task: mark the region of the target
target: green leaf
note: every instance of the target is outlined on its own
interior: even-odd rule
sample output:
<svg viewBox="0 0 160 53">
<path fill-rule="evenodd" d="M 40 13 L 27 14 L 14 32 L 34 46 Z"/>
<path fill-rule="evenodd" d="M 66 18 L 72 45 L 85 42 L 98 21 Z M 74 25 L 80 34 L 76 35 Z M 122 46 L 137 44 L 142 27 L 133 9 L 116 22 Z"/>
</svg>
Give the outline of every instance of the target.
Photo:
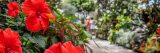
<svg viewBox="0 0 160 53">
<path fill-rule="evenodd" d="M 58 42 L 58 40 L 56 36 L 51 36 L 51 40 L 53 44 L 54 43 Z"/>
<path fill-rule="evenodd" d="M 30 53 L 30 50 L 28 48 L 24 47 L 22 47 L 23 51 L 23 53 Z"/>
<path fill-rule="evenodd" d="M 38 35 L 30 36 L 29 34 L 28 38 L 31 42 L 35 43 L 39 46 L 44 49 L 46 45 L 45 39 L 47 39 L 45 37 Z"/>
<path fill-rule="evenodd" d="M 56 18 L 63 18 L 63 17 L 60 12 L 56 9 L 53 10 L 53 11 L 56 16 Z"/>
<path fill-rule="evenodd" d="M 79 40 L 86 42 L 87 42 L 87 41 L 92 35 L 88 32 L 84 30 L 82 30 L 82 34 L 79 35 Z"/>
</svg>

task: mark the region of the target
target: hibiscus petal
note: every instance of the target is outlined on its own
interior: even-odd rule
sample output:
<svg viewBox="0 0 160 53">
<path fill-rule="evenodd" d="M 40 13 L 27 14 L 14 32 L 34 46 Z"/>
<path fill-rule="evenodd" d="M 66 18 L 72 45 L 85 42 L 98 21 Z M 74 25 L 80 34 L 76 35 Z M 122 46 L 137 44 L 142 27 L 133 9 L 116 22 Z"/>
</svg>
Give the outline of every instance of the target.
<svg viewBox="0 0 160 53">
<path fill-rule="evenodd" d="M 5 48 L 3 44 L 4 43 L 0 43 L 0 51 L 1 53 L 5 53 Z"/>
<path fill-rule="evenodd" d="M 45 52 L 43 53 L 84 53 L 83 49 L 81 47 L 77 46 L 78 47 L 73 46 L 71 41 L 67 42 L 62 45 L 60 42 L 52 45 L 52 46 L 48 48 L 50 49 L 45 50 Z"/>
<path fill-rule="evenodd" d="M 41 23 L 45 33 L 45 31 L 46 31 L 49 25 L 49 19 L 41 18 Z"/>
<path fill-rule="evenodd" d="M 38 2 L 42 5 L 38 5 L 34 4 L 37 6 L 39 6 L 38 9 L 40 9 L 41 14 L 42 13 L 46 13 L 47 14 L 51 13 L 51 10 L 49 8 L 47 3 L 45 2 L 40 2 L 42 3 Z"/>
<path fill-rule="evenodd" d="M 37 32 L 41 30 L 42 28 L 41 21 L 37 16 L 33 15 L 34 16 L 29 16 L 27 17 L 25 22 L 26 24 L 27 29 L 32 32 Z"/>
<path fill-rule="evenodd" d="M 4 39 L 3 32 L 0 28 L 0 51 L 1 53 L 5 53 L 5 52 L 4 41 L 3 43 Z"/>
<path fill-rule="evenodd" d="M 8 15 L 13 17 L 16 18 L 19 12 L 15 11 L 10 11 L 10 9 L 7 13 Z"/>
<path fill-rule="evenodd" d="M 75 51 L 75 53 L 84 53 L 83 49 L 79 46 L 76 46 L 73 51 Z"/>
<path fill-rule="evenodd" d="M 15 10 L 20 10 L 17 2 L 12 2 L 12 6 L 14 9 Z"/>
<path fill-rule="evenodd" d="M 14 17 L 15 17 L 14 12 L 10 10 L 8 10 L 7 15 Z"/>
<path fill-rule="evenodd" d="M 45 0 L 31 0 L 32 4 L 37 5 L 39 5 L 45 2 Z"/>
<path fill-rule="evenodd" d="M 45 0 L 25 0 L 25 1 L 22 5 L 22 10 L 27 16 L 32 14 L 32 12 L 37 12 L 38 11 L 42 13 L 50 13 L 51 12 L 49 8 L 48 7 L 47 2 L 46 4 Z M 34 8 L 33 9 L 33 7 L 34 7 Z"/>
<path fill-rule="evenodd" d="M 44 29 L 44 33 L 46 31 L 49 25 L 49 20 L 51 17 L 54 21 L 55 19 L 56 18 L 52 15 L 48 15 L 48 14 L 52 14 L 50 9 L 48 7 L 47 2 L 46 4 L 45 0 L 25 0 L 25 1 L 22 5 L 22 11 L 26 14 L 27 18 L 26 21 L 26 25 L 28 30 L 33 32 L 37 32 L 42 29 Z M 30 18 L 31 17 L 33 18 Z"/>
<path fill-rule="evenodd" d="M 41 15 L 39 15 L 45 18 L 50 18 L 54 20 L 55 20 L 55 16 L 52 14 L 50 9 L 49 9 L 47 4 L 46 3 L 43 3 L 43 5 L 39 6 L 44 8 L 40 8 L 41 10 L 40 9 Z"/>
<path fill-rule="evenodd" d="M 21 5 L 22 11 L 26 14 L 24 15 L 29 16 L 36 12 L 36 8 L 35 7 L 31 2 L 30 0 L 25 0 L 25 2 L 23 2 L 22 7 Z M 33 7 L 34 7 L 34 8 L 33 9 Z"/>
<path fill-rule="evenodd" d="M 18 10 L 20 10 L 17 2 L 11 2 L 7 5 L 8 9 L 7 15 L 8 13 L 8 15 L 13 17 L 16 18 L 16 17 L 20 11 Z"/>
<path fill-rule="evenodd" d="M 16 2 L 9 2 L 11 3 L 7 4 L 8 9 L 11 10 L 15 10 L 15 9 L 19 10 L 18 3 Z"/>
<path fill-rule="evenodd" d="M 14 9 L 12 3 L 8 3 L 10 4 L 7 4 L 8 10 L 13 10 Z"/>
<path fill-rule="evenodd" d="M 8 28 L 3 32 L 5 39 L 6 40 L 8 41 L 4 42 L 10 46 L 14 46 L 12 45 L 17 46 L 17 45 L 20 46 L 21 44 L 19 38 L 19 34 L 16 32 L 11 31 L 11 30 L 12 29 Z M 13 44 L 10 44 L 11 43 Z"/>
<path fill-rule="evenodd" d="M 70 41 L 65 43 L 64 42 L 63 47 L 66 48 L 68 50 L 67 53 L 84 53 L 82 48 L 78 46 L 77 47 L 73 46 L 72 42 Z M 62 50 L 63 53 L 66 53 L 66 50 Z"/>
<path fill-rule="evenodd" d="M 63 48 L 64 47 L 66 49 L 62 50 L 63 52 L 64 53 L 72 53 L 73 46 L 71 42 L 70 41 L 65 43 L 64 43 L 62 47 Z M 64 50 L 67 49 L 69 51 Z M 74 52 L 73 51 L 73 53 L 74 53 Z"/>
<path fill-rule="evenodd" d="M 11 31 L 11 30 L 12 29 L 8 28 L 4 31 L 3 32 L 5 40 L 5 44 L 6 48 L 4 49 L 8 52 L 7 53 L 9 52 L 22 53 L 21 43 L 19 39 L 19 34 L 16 32 Z M 11 43 L 12 43 L 12 44 L 11 45 Z"/>
<path fill-rule="evenodd" d="M 62 52 L 63 53 L 71 53 L 71 51 L 70 51 L 63 46 L 61 46 Z"/>
<path fill-rule="evenodd" d="M 17 40 L 13 43 L 15 43 L 15 47 L 13 48 L 15 51 L 16 53 L 16 51 L 20 53 L 22 53 L 21 42 L 19 39 L 20 39 L 19 36 L 18 32 L 13 32 L 13 35 L 16 36 L 17 36 L 16 39 Z"/>
<path fill-rule="evenodd" d="M 46 50 L 45 51 L 44 53 L 63 53 L 61 51 L 61 47 L 62 45 L 59 41 L 58 43 L 54 44 Z"/>
</svg>

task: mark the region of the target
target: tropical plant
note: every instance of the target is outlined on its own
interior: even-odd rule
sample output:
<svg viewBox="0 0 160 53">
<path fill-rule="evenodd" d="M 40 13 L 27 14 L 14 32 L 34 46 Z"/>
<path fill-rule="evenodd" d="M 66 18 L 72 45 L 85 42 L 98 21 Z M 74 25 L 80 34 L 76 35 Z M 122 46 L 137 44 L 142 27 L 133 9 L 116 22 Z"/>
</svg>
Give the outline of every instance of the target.
<svg viewBox="0 0 160 53">
<path fill-rule="evenodd" d="M 52 0 L 46 0 L 48 1 L 40 0 L 36 1 L 24 0 L 26 1 L 21 0 L 19 1 L 13 1 L 17 3 L 14 7 L 13 5 L 15 4 L 11 4 L 11 8 L 9 5 L 7 9 L 6 6 L 9 3 L 4 3 L 7 4 L 2 7 L 1 8 L 9 11 L 3 12 L 5 13 L 0 13 L 0 25 L 1 29 L 9 28 L 13 29 L 13 30 L 18 32 L 20 37 L 20 40 L 22 44 L 23 53 L 41 53 L 45 51 L 45 49 L 49 48 L 52 44 L 54 44 L 58 42 L 64 43 L 70 41 L 74 44 L 73 45 L 81 46 L 83 48 L 84 43 L 87 42 L 89 33 L 85 31 L 81 25 L 82 24 L 78 24 L 71 21 L 72 19 L 67 16 L 64 16 L 58 9 L 60 8 L 55 6 L 61 6 L 62 5 L 58 2 L 60 1 Z M 14 14 L 11 12 L 13 12 L 13 10 L 11 9 L 15 8 L 15 6 L 21 7 L 22 5 L 22 8 L 19 8 L 18 12 Z M 8 10 L 12 10 L 10 13 L 12 13 L 12 14 L 8 14 L 6 13 L 10 11 Z M 34 15 L 34 11 L 36 13 L 39 11 L 39 14 L 35 14 Z M 35 6 L 35 8 L 33 11 L 32 7 L 33 6 Z M 8 2 L 10 3 L 14 2 L 12 1 Z M 52 5 L 57 4 L 54 6 L 52 6 Z M 47 5 L 45 4 L 49 4 L 49 6 Z M 35 16 L 39 16 L 38 18 Z M 32 4 L 32 6 L 31 7 L 30 5 Z M 72 16 L 74 16 L 73 14 Z M 35 11 L 36 10 L 38 11 Z M 18 15 L 15 15 L 16 14 Z M 12 16 L 13 15 L 15 16 Z M 39 18 L 40 17 L 42 18 Z"/>
</svg>

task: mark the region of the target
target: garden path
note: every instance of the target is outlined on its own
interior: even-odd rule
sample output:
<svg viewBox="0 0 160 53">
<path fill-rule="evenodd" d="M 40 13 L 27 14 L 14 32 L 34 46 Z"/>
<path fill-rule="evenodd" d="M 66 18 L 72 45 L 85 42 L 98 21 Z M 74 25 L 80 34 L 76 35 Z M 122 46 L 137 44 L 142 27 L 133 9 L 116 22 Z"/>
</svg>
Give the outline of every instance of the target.
<svg viewBox="0 0 160 53">
<path fill-rule="evenodd" d="M 97 38 L 94 38 L 94 39 L 89 40 L 89 43 L 86 44 L 91 49 L 91 51 L 88 48 L 87 51 L 88 53 L 135 53 L 135 52 L 129 49 L 127 49 L 121 46 L 117 46 L 118 45 L 110 44 L 110 42 L 106 40 L 101 40 Z M 91 52 L 91 51 L 93 51 Z"/>
</svg>

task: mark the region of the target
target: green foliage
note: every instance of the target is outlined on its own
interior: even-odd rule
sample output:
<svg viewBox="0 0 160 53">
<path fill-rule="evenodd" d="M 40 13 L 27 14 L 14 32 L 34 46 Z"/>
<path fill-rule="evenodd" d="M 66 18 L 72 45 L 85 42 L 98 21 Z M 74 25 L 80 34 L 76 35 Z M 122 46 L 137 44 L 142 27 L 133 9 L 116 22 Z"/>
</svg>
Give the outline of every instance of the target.
<svg viewBox="0 0 160 53">
<path fill-rule="evenodd" d="M 106 37 L 110 36 L 108 34 L 109 30 L 113 30 L 111 29 L 116 30 L 114 29 L 118 30 L 122 28 L 122 29 L 126 29 L 126 30 L 132 26 L 132 24 L 129 24 L 132 22 L 132 18 L 136 18 L 134 17 L 137 9 L 138 4 L 136 0 L 98 0 L 97 4 L 98 6 L 98 13 L 99 19 L 97 19 L 98 29 L 98 35 L 99 33 L 100 32 L 106 36 Z"/>
<path fill-rule="evenodd" d="M 143 52 L 145 53 L 157 53 L 156 48 L 157 47 L 150 47 Z"/>
<path fill-rule="evenodd" d="M 109 36 L 109 40 L 110 38 L 111 40 L 110 39 L 111 43 L 116 43 L 120 45 L 124 46 L 128 48 L 131 48 L 132 44 L 131 46 L 133 40 L 135 39 L 133 38 L 136 33 L 132 31 L 123 29 L 118 30 L 120 31 L 114 32 L 114 31 L 110 33 L 114 33 L 116 34 L 112 34 Z"/>
<path fill-rule="evenodd" d="M 110 30 L 109 33 L 110 33 L 108 38 L 111 43 L 116 43 L 117 33 L 116 34 L 117 30 Z"/>
<path fill-rule="evenodd" d="M 64 8 L 64 12 L 60 12 L 58 7 L 56 6 L 60 6 L 62 5 L 58 2 L 60 1 L 52 0 L 47 0 L 47 2 L 48 2 L 51 9 L 54 13 L 56 17 L 56 21 L 50 20 L 51 23 L 50 24 L 46 32 L 40 31 L 35 33 L 28 31 L 25 25 L 26 16 L 25 16 L 23 12 L 20 12 L 18 16 L 15 18 L 11 17 L 7 15 L 6 16 L 6 12 L 2 14 L 1 12 L 0 15 L 0 26 L 2 29 L 9 28 L 13 29 L 13 30 L 18 32 L 20 34 L 20 38 L 22 43 L 23 53 L 42 53 L 53 44 L 58 43 L 56 42 L 61 42 L 63 43 L 67 41 L 72 41 L 74 45 L 83 45 L 86 41 L 87 43 L 90 34 L 83 29 L 82 25 L 72 22 L 73 18 L 75 18 L 74 13 L 75 15 L 76 9 L 74 6 L 66 6 L 66 8 Z M 54 5 L 55 7 L 51 6 Z M 21 4 L 20 2 L 19 4 Z"/>
<path fill-rule="evenodd" d="M 107 36 L 109 29 L 112 28 L 112 24 L 110 23 L 113 21 L 110 20 L 110 16 L 108 15 L 104 16 L 101 16 L 103 17 L 97 20 L 100 22 L 97 22 L 97 28 L 98 26 L 97 34 L 98 36 L 101 35 L 99 36 L 103 35 Z"/>
<path fill-rule="evenodd" d="M 129 16 L 128 16 L 121 15 L 117 17 L 117 20 L 118 22 L 115 27 L 116 27 L 116 29 L 124 28 L 129 29 L 127 28 L 131 27 L 131 24 L 130 24 L 132 20 Z"/>
<path fill-rule="evenodd" d="M 156 45 L 151 46 L 147 46 L 148 44 L 148 42 L 144 42 L 148 39 L 152 39 L 153 36 L 158 35 L 156 34 L 157 28 L 160 22 L 156 20 L 159 20 L 159 7 L 157 7 L 157 3 L 160 1 L 153 2 L 152 4 L 147 0 L 142 1 L 142 3 L 146 3 L 146 9 L 140 9 L 138 13 L 137 9 L 138 10 L 137 4 L 139 4 L 132 0 L 128 1 L 130 0 L 117 1 L 119 0 L 114 0 L 112 1 L 114 4 L 111 3 L 111 7 L 108 7 L 113 9 L 109 9 L 109 11 L 105 14 L 103 15 L 110 15 L 110 19 L 108 20 L 113 20 L 117 19 L 116 20 L 115 28 L 111 29 L 109 32 L 109 41 L 111 41 L 111 43 L 115 43 L 123 46 L 131 48 L 131 46 L 137 45 L 138 44 L 132 42 L 136 42 L 137 39 L 138 41 L 142 39 L 142 40 L 139 44 L 141 45 L 137 46 L 137 47 L 143 48 L 141 52 L 148 53 L 153 53 L 157 52 L 157 47 L 158 43 L 156 42 L 152 43 Z M 146 47 L 141 46 L 143 45 L 146 44 Z M 141 38 L 139 37 L 135 37 L 138 36 L 142 36 Z M 138 15 L 134 12 L 136 12 L 140 15 Z M 134 18 L 138 18 L 138 20 L 136 19 Z M 107 20 L 109 19 L 104 19 Z M 144 26 L 141 25 L 143 24 Z M 136 48 L 138 49 L 140 48 Z M 130 3 L 131 2 L 131 5 Z M 118 5 L 120 6 L 117 6 Z M 151 6 L 152 5 L 154 6 Z M 114 22 L 113 23 L 114 25 Z M 153 34 L 155 35 L 152 35 Z M 131 45 L 132 44 L 134 45 Z"/>
<path fill-rule="evenodd" d="M 73 5 L 74 6 L 79 10 L 77 11 L 92 11 L 96 8 L 92 8 L 96 6 L 95 5 L 94 0 L 62 0 L 62 2 L 64 5 L 69 4 Z"/>
<path fill-rule="evenodd" d="M 77 10 L 78 9 L 74 6 L 70 4 L 66 4 L 64 5 L 63 5 L 62 9 L 65 16 L 74 16 Z"/>
</svg>

